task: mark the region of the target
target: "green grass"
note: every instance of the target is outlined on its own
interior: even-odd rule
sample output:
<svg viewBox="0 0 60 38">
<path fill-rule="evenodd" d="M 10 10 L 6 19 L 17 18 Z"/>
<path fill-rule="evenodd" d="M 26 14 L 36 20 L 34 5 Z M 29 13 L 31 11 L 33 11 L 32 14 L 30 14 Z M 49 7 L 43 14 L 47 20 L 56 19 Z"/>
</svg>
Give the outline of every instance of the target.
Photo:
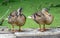
<svg viewBox="0 0 60 38">
<path fill-rule="evenodd" d="M 23 0 L 19 1 L 21 0 L 16 0 L 16 2 L 12 2 L 7 4 L 7 6 L 3 5 L 0 5 L 0 19 L 2 17 L 9 8 L 10 7 L 11 7 L 9 13 L 8 11 L 7 16 L 6 14 L 4 18 L 7 18 L 10 13 L 14 10 L 16 10 L 20 7 L 24 8 L 23 9 L 23 13 L 24 13 L 26 17 L 29 16 L 37 11 L 43 9 L 41 8 L 47 7 L 51 4 L 58 5 L 56 4 L 60 4 L 60 0 L 56 1 L 58 0 Z M 54 16 L 54 20 L 52 24 L 50 26 L 46 25 L 46 27 L 56 27 L 60 26 L 60 7 L 52 7 L 50 11 L 49 12 Z M 25 25 L 21 28 L 38 28 L 39 26 L 34 20 L 30 19 L 27 18 L 26 21 Z M 5 20 L 3 24 L 3 26 L 9 26 L 7 27 L 11 28 L 11 25 L 7 23 L 9 22 Z M 1 4 L 1 0 L 0 2 Z"/>
</svg>

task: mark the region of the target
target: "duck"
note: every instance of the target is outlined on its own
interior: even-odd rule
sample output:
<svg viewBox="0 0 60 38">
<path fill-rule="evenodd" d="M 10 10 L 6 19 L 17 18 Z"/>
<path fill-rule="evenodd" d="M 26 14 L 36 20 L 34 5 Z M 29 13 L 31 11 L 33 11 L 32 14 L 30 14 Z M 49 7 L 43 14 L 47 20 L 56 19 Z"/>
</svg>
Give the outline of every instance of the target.
<svg viewBox="0 0 60 38">
<path fill-rule="evenodd" d="M 35 13 L 30 16 L 27 17 L 30 18 L 34 20 L 38 25 L 39 23 L 39 26 L 40 30 L 38 30 L 42 32 L 46 31 L 45 25 L 49 25 L 53 22 L 54 18 L 54 16 L 49 13 L 47 8 L 43 8 L 42 10 Z M 40 26 L 43 25 L 43 27 Z"/>
<path fill-rule="evenodd" d="M 8 23 L 12 25 L 12 32 L 15 32 L 14 27 L 15 25 L 19 26 L 19 32 L 23 31 L 21 30 L 21 26 L 23 26 L 24 25 L 26 21 L 26 17 L 22 12 L 22 8 L 18 8 L 20 9 L 14 11 L 11 13 L 10 14 L 8 17 Z"/>
</svg>

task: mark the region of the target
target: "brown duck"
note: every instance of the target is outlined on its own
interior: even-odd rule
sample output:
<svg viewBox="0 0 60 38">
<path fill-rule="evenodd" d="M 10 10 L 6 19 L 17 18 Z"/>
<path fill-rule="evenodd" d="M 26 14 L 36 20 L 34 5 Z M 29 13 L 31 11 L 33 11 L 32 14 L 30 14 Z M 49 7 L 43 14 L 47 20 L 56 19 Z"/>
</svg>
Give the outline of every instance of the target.
<svg viewBox="0 0 60 38">
<path fill-rule="evenodd" d="M 36 13 L 35 13 L 31 16 L 28 17 L 31 18 L 37 23 L 38 23 L 40 27 L 40 31 L 42 31 L 42 32 L 46 30 L 45 27 L 45 25 L 50 25 L 53 21 L 54 17 L 50 14 L 49 15 L 48 9 L 44 8 L 42 10 Z M 41 28 L 41 25 L 43 25 L 43 28 Z"/>
<path fill-rule="evenodd" d="M 19 26 L 19 31 L 23 31 L 21 30 L 21 26 L 23 26 L 24 25 L 26 21 L 26 17 L 25 16 L 22 12 L 22 8 L 17 9 L 19 10 L 14 11 L 9 15 L 8 20 L 8 24 L 9 22 L 12 26 L 12 31 L 14 31 L 14 27 L 15 25 Z"/>
</svg>

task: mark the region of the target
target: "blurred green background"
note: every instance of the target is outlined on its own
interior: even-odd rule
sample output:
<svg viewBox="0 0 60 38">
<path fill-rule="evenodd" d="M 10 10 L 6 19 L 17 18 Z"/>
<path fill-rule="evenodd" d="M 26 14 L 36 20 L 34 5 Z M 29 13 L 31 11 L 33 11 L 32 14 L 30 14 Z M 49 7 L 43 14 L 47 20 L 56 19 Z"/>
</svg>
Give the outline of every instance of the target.
<svg viewBox="0 0 60 38">
<path fill-rule="evenodd" d="M 46 25 L 47 28 L 54 27 L 52 28 L 57 27 L 59 27 L 60 25 L 60 0 L 0 0 L 0 18 L 3 17 L 5 20 L 7 18 L 10 13 L 14 10 L 16 10 L 21 7 L 23 8 L 23 11 L 22 11 L 25 16 L 27 17 L 40 10 L 43 8 L 50 8 L 49 12 L 54 16 L 54 20 L 52 24 L 50 25 Z M 39 26 L 34 20 L 30 19 L 27 18 L 26 21 L 25 25 L 21 28 L 39 28 Z M 9 22 L 6 20 L 4 21 L 2 26 L 6 26 L 10 28 L 11 28 L 11 25 L 7 23 Z M 9 9 L 8 13 L 6 15 L 6 13 L 8 9 Z M 15 26 L 15 28 L 18 28 L 18 26 Z M 11 8 L 9 8 L 9 7 L 10 7 Z M 5 15 L 5 16 L 4 17 L 4 15 Z M 0 19 L 0 20 L 1 20 L 2 19 Z"/>
</svg>

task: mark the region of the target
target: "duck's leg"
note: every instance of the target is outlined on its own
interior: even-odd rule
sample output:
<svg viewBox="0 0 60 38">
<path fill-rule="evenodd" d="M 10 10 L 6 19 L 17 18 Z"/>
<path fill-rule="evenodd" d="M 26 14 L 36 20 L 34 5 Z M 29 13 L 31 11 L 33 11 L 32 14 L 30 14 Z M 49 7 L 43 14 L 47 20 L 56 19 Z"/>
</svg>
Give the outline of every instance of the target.
<svg viewBox="0 0 60 38">
<path fill-rule="evenodd" d="M 16 31 L 14 29 L 14 25 L 12 23 L 12 32 Z"/>
<path fill-rule="evenodd" d="M 39 31 L 41 31 L 41 25 L 39 25 Z"/>
<path fill-rule="evenodd" d="M 21 30 L 21 26 L 19 26 L 19 32 L 23 31 Z"/>
<path fill-rule="evenodd" d="M 45 30 L 45 23 L 42 27 L 41 32 L 44 32 Z"/>
<path fill-rule="evenodd" d="M 43 30 L 46 31 L 45 27 L 45 23 L 43 26 Z"/>
</svg>

